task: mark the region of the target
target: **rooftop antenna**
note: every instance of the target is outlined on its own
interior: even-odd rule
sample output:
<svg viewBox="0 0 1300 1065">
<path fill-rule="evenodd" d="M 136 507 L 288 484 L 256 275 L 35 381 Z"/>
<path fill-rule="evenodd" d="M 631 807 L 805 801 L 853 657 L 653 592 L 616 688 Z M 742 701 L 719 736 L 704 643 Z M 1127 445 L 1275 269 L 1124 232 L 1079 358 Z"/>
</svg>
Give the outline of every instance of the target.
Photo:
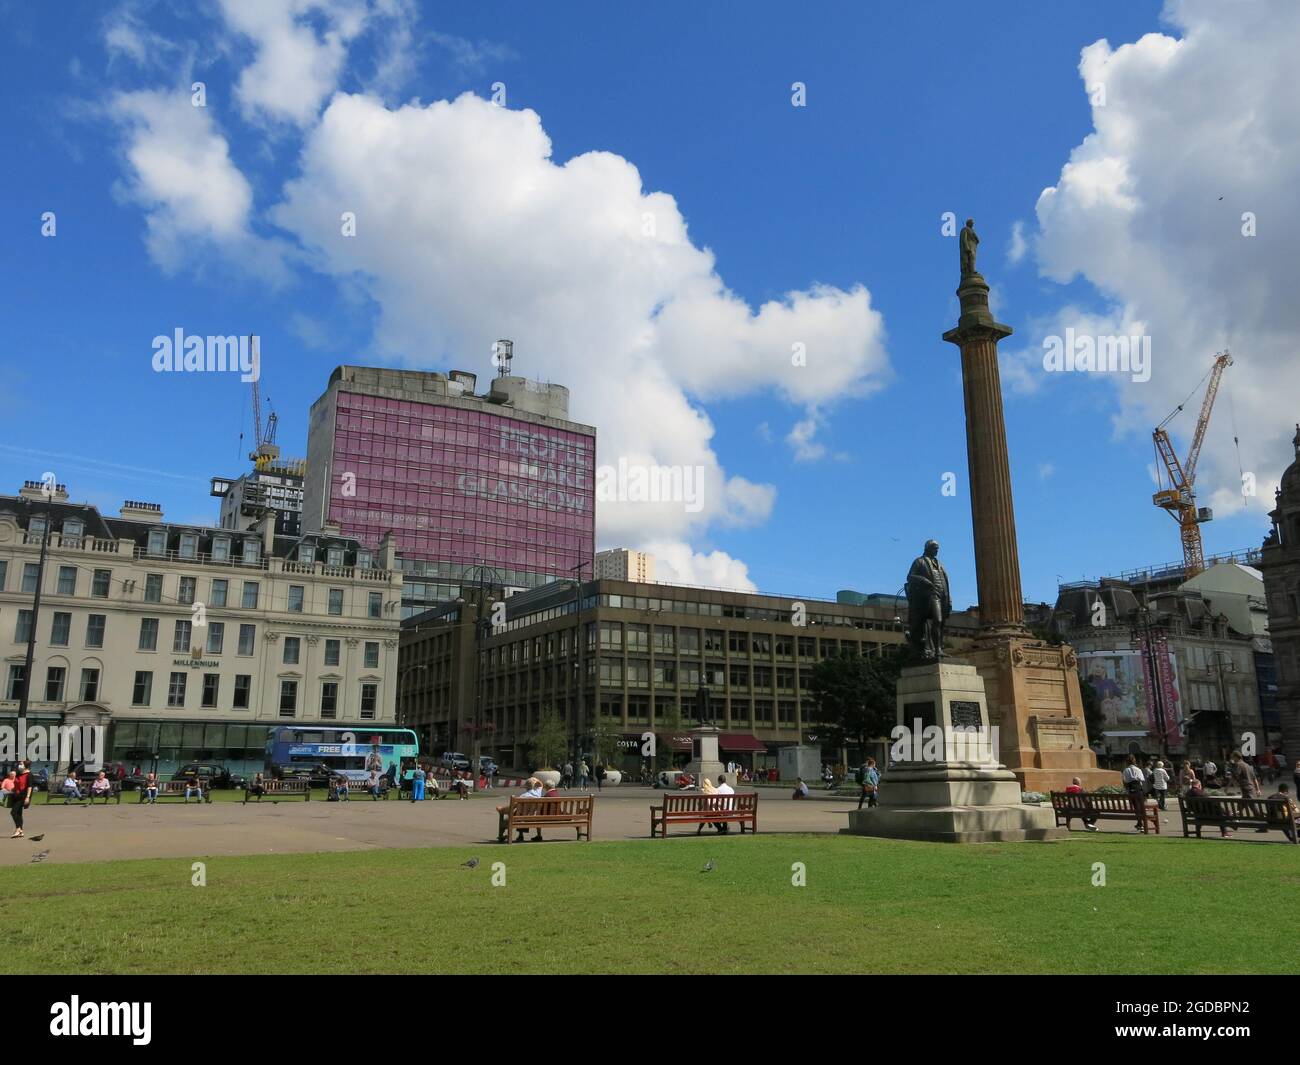
<svg viewBox="0 0 1300 1065">
<path fill-rule="evenodd" d="M 494 342 L 492 349 L 492 360 L 498 369 L 498 377 L 510 376 L 511 361 L 513 357 L 513 342 L 508 339 L 500 339 Z"/>
</svg>

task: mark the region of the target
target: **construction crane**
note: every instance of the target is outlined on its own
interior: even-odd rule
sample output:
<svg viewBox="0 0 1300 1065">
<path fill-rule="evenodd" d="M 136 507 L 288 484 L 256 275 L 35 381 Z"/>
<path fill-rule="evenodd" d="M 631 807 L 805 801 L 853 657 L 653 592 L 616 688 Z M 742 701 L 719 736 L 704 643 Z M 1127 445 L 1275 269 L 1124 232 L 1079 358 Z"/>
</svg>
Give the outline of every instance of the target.
<svg viewBox="0 0 1300 1065">
<path fill-rule="evenodd" d="M 1194 490 L 1196 467 L 1213 405 L 1224 370 L 1234 362 L 1231 354 L 1225 350 L 1216 355 L 1215 362 L 1206 375 L 1209 379 L 1191 446 L 1182 464 L 1176 455 L 1166 427 L 1195 393 L 1196 389 L 1153 431 L 1153 438 L 1158 458 L 1164 467 L 1165 475 L 1157 478 L 1162 488 L 1153 495 L 1153 504 L 1167 511 L 1179 523 L 1183 550 L 1185 581 L 1205 570 L 1200 524 L 1214 518 L 1211 508 L 1196 508 Z M 1167 476 L 1169 487 L 1163 487 Z"/>
<path fill-rule="evenodd" d="M 261 402 L 259 382 L 260 372 L 252 381 L 252 400 L 255 449 L 248 455 L 254 464 L 255 469 L 263 469 L 272 464 L 279 456 L 279 448 L 274 444 L 278 420 L 278 416 L 271 406 L 271 400 L 267 398 L 267 406 L 270 411 L 264 434 L 261 413 Z M 257 344 L 257 337 L 251 337 L 250 345 Z"/>
</svg>

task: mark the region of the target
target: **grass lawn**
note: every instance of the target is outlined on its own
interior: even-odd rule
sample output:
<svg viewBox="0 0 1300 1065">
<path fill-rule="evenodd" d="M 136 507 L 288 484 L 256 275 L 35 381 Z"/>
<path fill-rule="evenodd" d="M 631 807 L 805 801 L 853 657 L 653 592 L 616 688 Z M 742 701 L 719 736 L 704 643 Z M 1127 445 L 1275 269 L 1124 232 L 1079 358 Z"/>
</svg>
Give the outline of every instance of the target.
<svg viewBox="0 0 1300 1065">
<path fill-rule="evenodd" d="M 349 971 L 409 972 L 447 963 L 446 944 L 457 944 L 467 970 L 529 972 L 1074 973 L 1257 972 L 1269 965 L 1255 938 L 1235 934 L 1242 928 L 1269 927 L 1293 905 L 1300 882 L 1300 847 L 1101 835 L 1042 845 L 951 846 L 820 835 L 797 835 L 402 850 L 206 859 L 206 887 L 191 886 L 191 862 L 174 859 L 0 868 L 0 939 L 48 972 L 324 972 L 328 959 L 346 962 Z M 791 886 L 794 862 L 806 865 L 807 887 Z M 505 862 L 506 886 L 492 886 L 494 862 Z M 1096 862 L 1105 863 L 1106 887 L 1091 886 Z M 474 871 L 459 867 L 470 856 L 481 860 Z M 716 870 L 700 872 L 711 857 Z"/>
</svg>

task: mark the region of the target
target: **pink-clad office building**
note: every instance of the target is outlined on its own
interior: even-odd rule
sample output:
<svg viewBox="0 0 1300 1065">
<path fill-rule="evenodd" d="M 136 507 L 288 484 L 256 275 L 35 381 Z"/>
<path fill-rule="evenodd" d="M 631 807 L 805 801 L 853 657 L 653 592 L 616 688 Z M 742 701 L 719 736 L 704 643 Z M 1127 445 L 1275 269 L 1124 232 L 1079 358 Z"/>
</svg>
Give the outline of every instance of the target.
<svg viewBox="0 0 1300 1065">
<path fill-rule="evenodd" d="M 342 534 L 376 546 L 388 530 L 393 530 L 404 575 L 402 614 L 408 616 L 460 595 L 462 586 L 481 582 L 529 589 L 560 578 L 591 576 L 594 554 L 595 428 L 568 420 L 568 389 L 511 376 L 497 376 L 483 395 L 475 394 L 475 375 L 340 366 L 311 410 L 302 529 L 309 534 L 335 525 Z"/>
</svg>

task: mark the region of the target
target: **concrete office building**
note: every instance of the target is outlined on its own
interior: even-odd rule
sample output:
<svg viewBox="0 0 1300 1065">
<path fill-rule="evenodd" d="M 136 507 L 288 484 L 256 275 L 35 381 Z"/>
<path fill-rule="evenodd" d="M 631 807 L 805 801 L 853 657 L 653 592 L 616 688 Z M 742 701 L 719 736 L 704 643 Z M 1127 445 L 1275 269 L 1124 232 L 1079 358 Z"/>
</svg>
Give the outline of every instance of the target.
<svg viewBox="0 0 1300 1065">
<path fill-rule="evenodd" d="M 266 511 L 273 510 L 276 515 L 276 535 L 296 537 L 302 533 L 303 479 L 305 464 L 302 460 L 286 460 L 266 464 L 236 478 L 212 477 L 210 494 L 221 499 L 218 524 L 221 528 L 244 531 L 257 527 Z"/>
<path fill-rule="evenodd" d="M 147 766 L 155 755 L 164 773 L 191 759 L 215 759 L 240 772 L 261 769 L 269 726 L 291 722 L 326 722 L 343 726 L 393 722 L 401 587 L 390 536 L 375 553 L 335 531 L 294 539 L 274 535 L 275 513 L 269 510 L 257 530 L 241 531 L 167 523 L 158 504 L 127 502 L 118 517 L 105 517 L 92 505 L 71 503 L 61 486 L 47 500 L 39 482 L 26 482 L 19 496 L 0 496 L 0 722 L 13 724 L 26 678 L 25 663 L 42 543 L 46 550 L 28 714 L 32 723 L 107 726 L 108 758 Z"/>
<path fill-rule="evenodd" d="M 590 575 L 595 579 L 604 579 L 630 581 L 636 583 L 654 583 L 655 560 L 653 554 L 621 548 L 598 552 L 595 557 L 594 572 Z"/>
<path fill-rule="evenodd" d="M 505 598 L 504 626 L 490 625 L 490 600 L 480 613 L 478 596 L 403 620 L 399 685 L 399 720 L 419 733 L 423 749 L 488 753 L 502 764 L 524 766 L 542 711 L 552 710 L 563 720 L 572 745 L 589 754 L 596 721 L 617 732 L 623 754 L 618 768 L 634 770 L 640 766 L 642 734 L 655 732 L 667 749 L 684 748 L 682 729 L 692 727 L 699 687 L 707 687 L 713 719 L 722 731 L 722 755 L 748 766 L 773 764 L 779 748 L 800 743 L 823 747 L 824 758 L 837 760 L 843 755 L 818 728 L 807 686 L 810 669 L 823 659 L 844 652 L 875 655 L 904 643 L 903 626 L 893 607 L 883 608 L 668 585 L 601 580 L 561 582 Z M 969 612 L 951 616 L 949 632 L 958 649 L 975 632 L 976 620 Z M 794 625 L 798 602 L 803 604 L 807 624 Z"/>
<path fill-rule="evenodd" d="M 594 553 L 595 428 L 568 420 L 568 389 L 509 375 L 509 354 L 498 342 L 499 375 L 484 394 L 476 394 L 476 375 L 461 371 L 442 373 L 340 366 L 311 410 L 304 501 L 304 530 L 316 531 L 333 521 L 345 534 L 371 546 L 392 530 L 405 577 L 402 612 L 405 617 L 451 600 L 468 587 L 485 584 L 528 589 L 571 576 L 590 575 Z"/>
</svg>

